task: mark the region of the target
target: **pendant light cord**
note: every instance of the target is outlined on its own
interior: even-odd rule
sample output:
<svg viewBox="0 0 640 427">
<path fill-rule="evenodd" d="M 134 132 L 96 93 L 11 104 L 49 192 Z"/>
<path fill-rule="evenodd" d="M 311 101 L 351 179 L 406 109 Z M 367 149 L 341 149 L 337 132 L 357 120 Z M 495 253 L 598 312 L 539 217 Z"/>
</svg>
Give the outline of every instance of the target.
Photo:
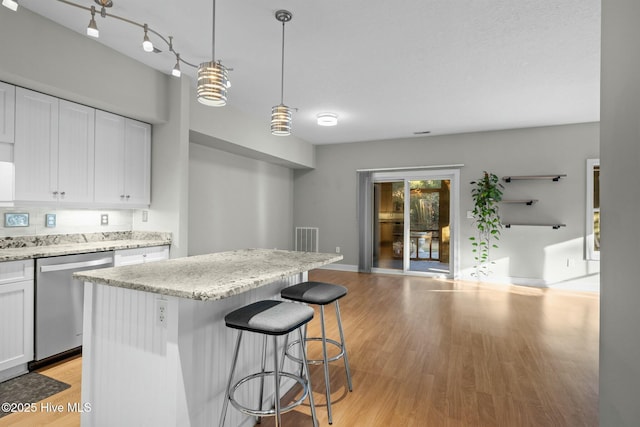
<svg viewBox="0 0 640 427">
<path fill-rule="evenodd" d="M 213 62 L 215 62 L 215 16 L 216 2 L 217 1 L 213 0 L 212 13 L 212 55 L 211 57 Z"/>
<path fill-rule="evenodd" d="M 279 104 L 284 104 L 283 100 L 284 96 L 284 63 L 285 41 L 285 23 L 283 20 L 282 25 L 282 43 L 281 76 L 281 103 Z"/>
</svg>

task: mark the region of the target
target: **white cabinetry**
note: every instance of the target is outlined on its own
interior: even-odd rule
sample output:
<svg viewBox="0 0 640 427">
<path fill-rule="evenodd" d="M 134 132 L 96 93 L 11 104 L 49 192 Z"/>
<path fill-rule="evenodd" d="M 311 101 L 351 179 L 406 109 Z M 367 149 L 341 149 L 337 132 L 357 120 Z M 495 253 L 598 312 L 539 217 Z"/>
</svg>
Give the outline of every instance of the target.
<svg viewBox="0 0 640 427">
<path fill-rule="evenodd" d="M 16 141 L 14 151 L 15 175 L 15 199 L 19 201 L 36 202 L 52 202 L 83 204 L 91 203 L 93 199 L 94 140 L 95 132 L 95 110 L 91 108 L 20 88 L 16 88 Z"/>
<path fill-rule="evenodd" d="M 129 249 L 119 250 L 115 251 L 114 260 L 114 267 L 146 263 L 169 259 L 169 246 L 156 246 L 154 247 L 150 247 Z"/>
<path fill-rule="evenodd" d="M 14 143 L 15 107 L 15 87 L 6 83 L 0 82 L 0 142 L 5 143 Z"/>
<path fill-rule="evenodd" d="M 95 169 L 95 202 L 99 204 L 115 205 L 125 207 L 141 207 L 150 205 L 150 166 L 151 144 L 151 127 L 147 124 L 102 111 L 98 110 L 96 114 Z"/>
<path fill-rule="evenodd" d="M 34 352 L 34 328 L 33 324 L 34 316 L 34 271 L 33 260 L 26 260 L 22 261 L 0 262 L 0 381 L 16 376 L 27 371 L 27 362 L 33 360 Z"/>
</svg>

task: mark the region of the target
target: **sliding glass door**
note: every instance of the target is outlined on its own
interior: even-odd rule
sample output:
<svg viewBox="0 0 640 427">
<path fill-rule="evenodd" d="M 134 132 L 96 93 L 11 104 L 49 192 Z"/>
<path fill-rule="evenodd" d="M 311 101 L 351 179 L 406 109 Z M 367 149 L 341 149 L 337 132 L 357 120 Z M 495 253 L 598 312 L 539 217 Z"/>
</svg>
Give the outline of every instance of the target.
<svg viewBox="0 0 640 427">
<path fill-rule="evenodd" d="M 453 250 L 452 239 L 452 209 L 453 205 L 452 186 L 455 176 L 436 171 L 425 171 L 408 173 L 373 173 L 373 233 L 372 240 L 373 268 L 382 272 L 386 270 L 452 277 L 453 273 L 451 262 Z"/>
</svg>

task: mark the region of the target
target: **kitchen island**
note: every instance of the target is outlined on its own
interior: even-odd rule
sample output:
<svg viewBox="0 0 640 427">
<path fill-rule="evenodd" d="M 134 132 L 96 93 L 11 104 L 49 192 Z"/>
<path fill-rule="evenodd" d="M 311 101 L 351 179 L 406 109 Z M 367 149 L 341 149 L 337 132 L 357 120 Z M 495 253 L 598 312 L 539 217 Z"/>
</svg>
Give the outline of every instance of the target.
<svg viewBox="0 0 640 427">
<path fill-rule="evenodd" d="M 85 281 L 83 345 L 82 402 L 90 411 L 82 412 L 82 426 L 122 425 L 185 426 L 208 426 L 217 424 L 231 361 L 234 334 L 224 324 L 225 313 L 258 300 L 277 298 L 282 288 L 307 280 L 309 270 L 341 260 L 342 255 L 259 249 L 246 249 L 163 261 L 155 263 L 78 272 L 75 277 Z M 239 358 L 237 375 L 243 375 L 259 366 L 262 340 L 250 333 L 243 345 L 244 354 Z M 253 420 L 235 411 L 229 411 L 227 425 L 253 425 Z M 246 386 L 240 398 L 246 402 L 258 402 L 258 391 Z M 268 404 L 271 393 L 268 389 L 264 401 Z"/>
</svg>

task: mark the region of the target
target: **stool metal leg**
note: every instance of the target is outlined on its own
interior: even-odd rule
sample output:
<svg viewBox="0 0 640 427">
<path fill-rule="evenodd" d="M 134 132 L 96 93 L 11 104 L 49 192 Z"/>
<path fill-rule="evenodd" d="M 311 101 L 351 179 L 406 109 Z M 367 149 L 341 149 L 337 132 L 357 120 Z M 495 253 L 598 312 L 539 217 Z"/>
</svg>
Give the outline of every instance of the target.
<svg viewBox="0 0 640 427">
<path fill-rule="evenodd" d="M 231 371 L 229 375 L 228 383 L 226 388 L 222 411 L 220 421 L 220 427 L 224 426 L 225 419 L 230 397 L 230 392 L 234 373 L 236 368 L 238 357 L 243 331 L 239 330 L 233 355 Z"/>
<path fill-rule="evenodd" d="M 280 427 L 281 423 L 281 418 L 280 409 L 281 411 L 280 402 L 280 385 L 278 360 L 277 341 L 277 336 L 273 335 L 274 351 L 274 374 L 275 396 L 275 427 Z"/>
<path fill-rule="evenodd" d="M 261 367 L 261 372 L 264 373 L 266 368 L 267 344 L 267 335 L 264 335 L 263 338 L 262 354 Z M 261 412 L 263 408 L 264 388 L 264 376 L 261 376 L 260 381 L 259 404 L 259 409 Z M 259 424 L 261 423 L 262 417 L 257 417 L 257 423 Z"/>
<path fill-rule="evenodd" d="M 348 359 L 346 346 L 342 324 L 338 300 L 335 301 L 335 306 L 337 322 L 339 330 L 342 348 L 344 362 L 347 379 L 348 384 L 348 388 L 350 392 L 353 390 L 351 375 L 350 371 L 350 367 Z"/>
<path fill-rule="evenodd" d="M 298 330 L 299 334 L 301 350 L 302 367 L 306 373 L 306 378 L 308 390 L 308 394 L 312 416 L 313 426 L 318 427 L 318 422 L 316 414 L 315 406 L 312 387 L 311 382 L 311 374 L 309 370 L 309 366 L 306 353 L 306 347 L 305 343 L 306 335 L 306 324 L 305 329 L 304 335 L 301 328 Z"/>
<path fill-rule="evenodd" d="M 323 363 L 325 380 L 326 394 L 328 416 L 328 420 L 329 424 L 332 424 L 331 396 L 330 387 L 330 383 L 329 366 L 327 352 L 327 342 L 326 335 L 325 318 L 324 307 L 323 305 L 320 306 L 321 322 L 322 342 L 323 356 Z"/>
</svg>

